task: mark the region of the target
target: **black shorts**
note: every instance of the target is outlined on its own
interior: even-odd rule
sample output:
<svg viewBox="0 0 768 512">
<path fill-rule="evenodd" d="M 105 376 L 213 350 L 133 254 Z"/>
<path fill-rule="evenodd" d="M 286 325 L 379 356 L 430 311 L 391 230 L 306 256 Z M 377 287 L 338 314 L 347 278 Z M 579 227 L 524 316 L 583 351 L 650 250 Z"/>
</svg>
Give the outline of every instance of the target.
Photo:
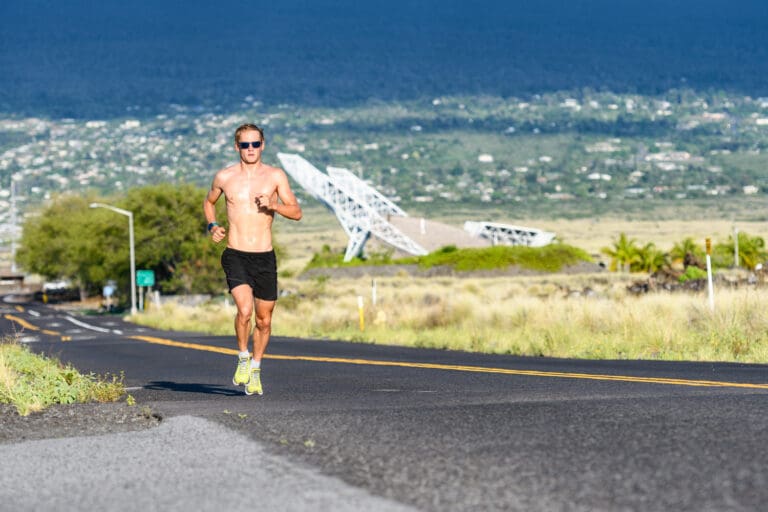
<svg viewBox="0 0 768 512">
<path fill-rule="evenodd" d="M 274 250 L 266 252 L 245 252 L 226 247 L 221 256 L 221 265 L 224 270 L 230 292 L 237 286 L 244 284 L 251 286 L 254 297 L 263 300 L 273 301 L 277 299 L 277 282 L 276 259 Z"/>
</svg>

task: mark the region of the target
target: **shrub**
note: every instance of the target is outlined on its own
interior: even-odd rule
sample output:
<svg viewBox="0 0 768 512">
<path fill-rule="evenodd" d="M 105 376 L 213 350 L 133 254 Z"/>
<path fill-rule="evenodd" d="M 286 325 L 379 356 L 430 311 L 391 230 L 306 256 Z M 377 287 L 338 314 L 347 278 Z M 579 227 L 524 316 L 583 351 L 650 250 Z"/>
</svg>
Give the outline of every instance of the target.
<svg viewBox="0 0 768 512">
<path fill-rule="evenodd" d="M 707 279 L 707 272 L 704 270 L 694 266 L 687 266 L 684 272 L 679 278 L 679 282 L 683 283 L 687 281 L 692 280 Z"/>
<path fill-rule="evenodd" d="M 52 404 L 63 404 L 94 401 L 104 402 L 117 400 L 124 392 L 122 377 L 100 377 L 93 374 L 83 375 L 69 365 L 62 365 L 59 361 L 32 353 L 27 347 L 18 344 L 6 338 L 0 345 L 0 403 L 12 403 L 22 416 L 40 410 Z"/>
</svg>

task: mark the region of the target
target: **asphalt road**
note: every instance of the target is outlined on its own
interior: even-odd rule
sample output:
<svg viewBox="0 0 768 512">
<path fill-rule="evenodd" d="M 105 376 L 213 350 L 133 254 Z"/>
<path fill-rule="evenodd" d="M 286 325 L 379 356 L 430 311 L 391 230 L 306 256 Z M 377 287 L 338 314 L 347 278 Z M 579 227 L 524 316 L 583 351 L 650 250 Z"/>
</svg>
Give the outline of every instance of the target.
<svg viewBox="0 0 768 512">
<path fill-rule="evenodd" d="M 624 361 L 589 361 L 483 355 L 274 337 L 263 365 L 264 396 L 246 396 L 230 383 L 235 363 L 234 338 L 158 331 L 124 323 L 117 317 L 78 317 L 35 304 L 2 304 L 1 332 L 16 332 L 32 349 L 54 355 L 84 371 L 122 373 L 134 399 L 166 417 L 154 438 L 161 439 L 166 425 L 187 426 L 208 442 L 230 435 L 254 441 L 263 457 L 271 457 L 336 483 L 339 508 L 350 493 L 361 492 L 376 504 L 364 508 L 388 510 L 401 505 L 423 510 L 696 510 L 764 510 L 768 497 L 768 406 L 768 366 L 758 365 Z M 187 443 L 192 456 L 207 457 L 203 441 Z M 272 483 L 286 481 L 277 471 Z"/>
</svg>

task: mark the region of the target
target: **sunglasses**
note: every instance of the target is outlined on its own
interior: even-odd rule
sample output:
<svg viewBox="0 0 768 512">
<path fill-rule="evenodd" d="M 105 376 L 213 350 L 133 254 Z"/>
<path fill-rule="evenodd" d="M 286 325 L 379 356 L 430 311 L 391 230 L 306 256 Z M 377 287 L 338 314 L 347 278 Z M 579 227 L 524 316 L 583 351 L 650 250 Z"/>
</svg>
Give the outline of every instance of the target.
<svg viewBox="0 0 768 512">
<path fill-rule="evenodd" d="M 256 141 L 252 142 L 239 142 L 238 144 L 240 149 L 248 149 L 250 145 L 251 146 L 255 149 L 260 147 L 262 143 L 262 141 Z"/>
</svg>

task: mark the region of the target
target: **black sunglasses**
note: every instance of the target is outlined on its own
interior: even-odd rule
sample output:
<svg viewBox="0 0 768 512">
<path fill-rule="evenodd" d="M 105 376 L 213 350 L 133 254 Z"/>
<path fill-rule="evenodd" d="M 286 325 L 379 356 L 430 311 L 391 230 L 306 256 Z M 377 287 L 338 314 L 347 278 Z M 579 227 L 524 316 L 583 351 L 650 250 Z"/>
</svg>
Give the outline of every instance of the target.
<svg viewBox="0 0 768 512">
<path fill-rule="evenodd" d="M 262 141 L 256 141 L 252 142 L 239 142 L 239 148 L 242 149 L 248 149 L 250 145 L 251 146 L 255 149 L 260 147 L 262 143 Z"/>
</svg>

